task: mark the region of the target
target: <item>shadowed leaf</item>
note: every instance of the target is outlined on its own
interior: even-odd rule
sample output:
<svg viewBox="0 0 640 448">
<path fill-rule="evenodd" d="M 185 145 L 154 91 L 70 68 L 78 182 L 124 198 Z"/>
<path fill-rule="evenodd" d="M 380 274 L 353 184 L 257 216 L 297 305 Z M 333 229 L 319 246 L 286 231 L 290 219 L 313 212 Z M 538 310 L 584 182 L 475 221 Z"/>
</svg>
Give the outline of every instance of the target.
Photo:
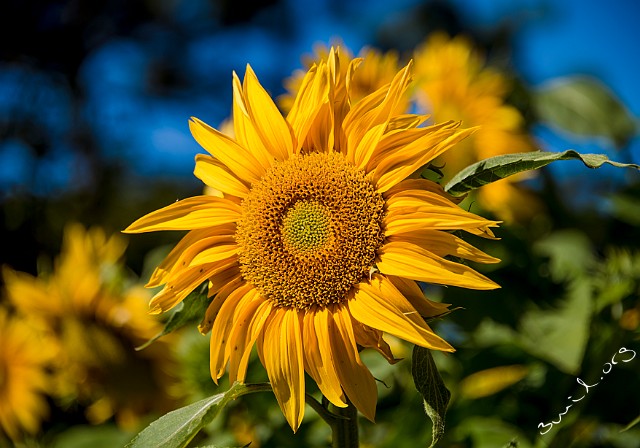
<svg viewBox="0 0 640 448">
<path fill-rule="evenodd" d="M 439 440 L 444 434 L 446 411 L 451 395 L 441 378 L 429 349 L 418 346 L 414 346 L 412 360 L 412 376 L 417 390 L 422 395 L 426 412 L 432 422 L 432 442 L 429 448 L 434 447 Z"/>
</svg>

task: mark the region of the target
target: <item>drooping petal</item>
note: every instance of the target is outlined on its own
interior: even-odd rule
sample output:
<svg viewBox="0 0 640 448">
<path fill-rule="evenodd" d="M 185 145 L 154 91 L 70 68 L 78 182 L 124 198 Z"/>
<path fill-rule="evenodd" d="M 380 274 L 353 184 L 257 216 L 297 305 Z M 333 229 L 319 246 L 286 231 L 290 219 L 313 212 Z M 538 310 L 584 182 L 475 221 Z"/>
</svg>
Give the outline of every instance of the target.
<svg viewBox="0 0 640 448">
<path fill-rule="evenodd" d="M 353 298 L 348 301 L 348 307 L 354 318 L 366 325 L 384 331 L 407 341 L 433 350 L 450 351 L 455 351 L 448 343 L 434 333 L 415 309 L 409 302 L 393 285 L 388 279 L 380 275 L 375 275 L 370 283 L 362 282 L 356 287 L 356 291 Z"/>
<path fill-rule="evenodd" d="M 379 251 L 376 265 L 382 274 L 394 275 L 435 284 L 456 286 L 481 290 L 486 290 L 500 288 L 497 284 L 478 272 L 464 265 L 446 260 L 431 253 L 412 243 L 394 241 L 385 243 Z"/>
<path fill-rule="evenodd" d="M 216 226 L 239 221 L 242 215 L 242 210 L 239 205 L 227 199 L 209 196 L 195 196 L 178 201 L 170 205 L 150 213 L 137 220 L 124 230 L 125 233 L 139 233 L 163 230 L 192 230 Z"/>
<path fill-rule="evenodd" d="M 354 334 L 357 344 L 366 348 L 371 348 L 383 355 L 390 364 L 394 364 L 400 360 L 394 357 L 390 347 L 387 342 L 383 338 L 382 331 L 370 327 L 355 319 L 352 319 Z"/>
<path fill-rule="evenodd" d="M 224 193 L 243 198 L 248 194 L 249 190 L 246 184 L 233 174 L 229 170 L 223 163 L 208 155 L 198 154 L 195 159 L 196 163 L 194 171 L 194 175 L 204 182 L 207 185 Z"/>
<path fill-rule="evenodd" d="M 252 285 L 246 283 L 232 292 L 227 296 L 221 298 L 222 303 L 216 316 L 211 330 L 210 345 L 210 369 L 212 378 L 216 384 L 218 379 L 224 374 L 225 368 L 229 359 L 229 353 L 226 347 L 229 340 L 229 336 L 232 329 L 236 322 L 236 317 L 238 313 L 245 305 L 256 297 L 257 292 Z"/>
<path fill-rule="evenodd" d="M 317 384 L 323 395 L 334 405 L 340 407 L 346 407 L 347 403 L 335 368 L 330 342 L 328 323 L 329 311 L 325 308 L 319 308 L 308 311 L 304 316 L 303 327 L 303 332 L 305 363 L 305 369 Z"/>
<path fill-rule="evenodd" d="M 387 275 L 384 277 L 386 277 L 401 294 L 405 297 L 421 316 L 426 317 L 432 317 L 447 312 L 450 304 L 442 303 L 427 299 L 416 281 L 402 277 Z"/>
<path fill-rule="evenodd" d="M 366 366 L 362 363 L 358 351 L 349 312 L 346 306 L 338 305 L 331 308 L 328 319 L 328 330 L 331 350 L 333 355 L 336 371 L 343 389 L 349 399 L 366 418 L 373 422 L 375 418 L 375 411 L 377 399 L 377 390 L 374 378 Z"/>
<path fill-rule="evenodd" d="M 193 136 L 199 144 L 215 158 L 222 163 L 239 179 L 250 184 L 258 181 L 262 175 L 266 172 L 266 167 L 258 161 L 249 149 L 243 147 L 231 138 L 211 127 L 197 118 L 192 117 L 189 126 Z"/>
<path fill-rule="evenodd" d="M 265 327 L 262 340 L 262 355 L 264 359 L 264 365 L 277 400 L 291 428 L 296 432 L 303 418 L 305 402 L 305 391 L 302 335 L 301 328 L 302 315 L 296 308 L 277 308 Z"/>
</svg>

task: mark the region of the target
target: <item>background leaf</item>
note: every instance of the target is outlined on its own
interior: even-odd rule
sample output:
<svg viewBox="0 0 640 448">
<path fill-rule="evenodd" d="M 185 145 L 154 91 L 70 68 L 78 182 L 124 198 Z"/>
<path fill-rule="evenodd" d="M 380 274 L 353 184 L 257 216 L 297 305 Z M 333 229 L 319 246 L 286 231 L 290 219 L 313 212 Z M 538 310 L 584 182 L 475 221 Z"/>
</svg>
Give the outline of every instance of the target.
<svg viewBox="0 0 640 448">
<path fill-rule="evenodd" d="M 228 391 L 212 396 L 171 412 L 153 422 L 133 439 L 125 448 L 184 448 L 202 428 L 212 421 L 219 412 L 228 402 L 248 393 L 271 390 L 271 386 L 267 383 L 244 385 L 236 381 Z"/>
<path fill-rule="evenodd" d="M 637 124 L 617 97 L 606 87 L 600 82 L 593 78 L 582 76 L 573 76 L 564 78 L 559 78 L 533 91 L 532 101 L 536 112 L 541 121 L 549 123 L 553 126 L 579 135 L 592 136 L 603 136 L 609 138 L 618 146 L 622 146 L 637 133 Z"/>
<path fill-rule="evenodd" d="M 430 448 L 436 445 L 436 444 L 444 434 L 446 410 L 451 396 L 450 392 L 446 387 L 438 371 L 429 349 L 418 346 L 414 346 L 412 360 L 412 374 L 415 386 L 422 396 L 424 401 L 425 410 L 432 422 L 432 441 Z"/>
<path fill-rule="evenodd" d="M 446 191 L 454 196 L 461 196 L 475 189 L 521 172 L 538 169 L 558 160 L 580 160 L 589 168 L 598 168 L 606 163 L 618 167 L 626 167 L 640 170 L 640 165 L 621 163 L 609 160 L 607 156 L 602 154 L 581 154 L 573 150 L 567 150 L 563 152 L 547 152 L 539 151 L 508 154 L 489 158 L 473 164 L 462 170 L 451 179 L 445 187 Z"/>
</svg>

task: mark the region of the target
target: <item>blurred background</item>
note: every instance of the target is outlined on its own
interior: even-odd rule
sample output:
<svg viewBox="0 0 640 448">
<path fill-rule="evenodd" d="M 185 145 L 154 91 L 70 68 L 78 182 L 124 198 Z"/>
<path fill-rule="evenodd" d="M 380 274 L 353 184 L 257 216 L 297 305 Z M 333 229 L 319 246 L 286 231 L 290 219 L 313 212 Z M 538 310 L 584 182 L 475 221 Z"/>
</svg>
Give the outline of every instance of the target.
<svg viewBox="0 0 640 448">
<path fill-rule="evenodd" d="M 54 302 L 47 288 L 66 277 L 64 266 L 85 263 L 82 253 L 100 252 L 97 278 L 119 307 L 135 296 L 143 303 L 149 298 L 135 286 L 146 281 L 152 267 L 180 235 L 169 232 L 106 241 L 140 216 L 182 198 L 202 193 L 202 184 L 192 175 L 195 154 L 204 152 L 190 136 L 187 122 L 193 115 L 217 128 L 230 115 L 232 71 L 242 76 L 248 62 L 274 98 L 286 94 L 285 80 L 313 54 L 314 45 L 340 41 L 356 55 L 363 46 L 397 53 L 404 62 L 434 34 L 467 37 L 481 67 L 498 74 L 505 84 L 495 96 L 517 116 L 517 134 L 528 138 L 524 150 L 562 151 L 571 148 L 584 153 L 602 153 L 619 162 L 640 164 L 638 54 L 640 5 L 637 1 L 431 0 L 324 0 L 311 2 L 290 0 L 31 1 L 3 0 L 0 4 L 0 259 L 7 288 L 0 300 L 9 317 L 33 313 L 20 304 L 21 293 Z M 640 447 L 640 382 L 640 357 L 620 364 L 546 435 L 540 435 L 539 422 L 550 423 L 568 406 L 567 396 L 583 396 L 577 377 L 591 384 L 600 381 L 602 367 L 622 347 L 640 351 L 640 173 L 608 166 L 592 171 L 579 162 L 563 160 L 518 183 L 530 202 L 517 204 L 524 212 L 508 212 L 480 197 L 466 204 L 475 212 L 505 220 L 496 241 L 472 241 L 504 262 L 483 271 L 503 287 L 492 293 L 426 287 L 429 297 L 463 307 L 432 326 L 459 351 L 435 359 L 452 394 L 443 447 L 541 447 Z M 220 390 L 208 379 L 208 340 L 189 328 L 165 342 L 176 355 L 160 367 L 147 355 L 151 367 L 167 374 L 155 385 L 167 392 L 166 400 L 122 413 L 121 407 L 132 391 L 120 391 L 104 406 L 111 389 L 103 385 L 100 393 L 61 387 L 55 397 L 45 394 L 47 411 L 25 436 L 15 437 L 0 425 L 0 446 L 120 447 L 155 416 Z M 248 395 L 235 404 L 191 445 L 241 446 L 252 440 L 252 447 L 328 446 L 329 431 L 310 409 L 298 435 L 291 435 L 271 394 Z M 377 425 L 362 423 L 362 446 L 428 447 L 431 426 L 412 383 L 409 358 L 393 367 L 369 353 L 365 359 L 381 382 Z M 157 332 L 162 322 L 140 324 L 149 330 L 135 332 L 112 320 L 105 324 L 96 310 L 75 318 L 113 330 L 127 360 L 136 356 L 132 349 Z M 64 307 L 35 323 L 62 353 L 72 351 Z M 410 347 L 395 343 L 400 357 L 410 358 Z M 0 407 L 0 424 L 6 424 L 12 411 Z M 118 370 L 113 357 L 102 369 Z M 254 360 L 255 378 L 261 379 L 261 366 Z M 74 221 L 92 232 L 68 225 Z M 93 333 L 85 328 L 74 337 Z"/>
</svg>

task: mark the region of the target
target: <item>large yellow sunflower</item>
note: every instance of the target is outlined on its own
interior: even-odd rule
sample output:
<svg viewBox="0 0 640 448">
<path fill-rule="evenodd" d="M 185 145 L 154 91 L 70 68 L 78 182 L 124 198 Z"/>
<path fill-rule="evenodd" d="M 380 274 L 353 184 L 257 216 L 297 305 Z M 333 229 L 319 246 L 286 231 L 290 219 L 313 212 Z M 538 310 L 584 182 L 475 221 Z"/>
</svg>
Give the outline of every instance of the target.
<svg viewBox="0 0 640 448">
<path fill-rule="evenodd" d="M 416 87 L 415 97 L 424 111 L 430 114 L 435 122 L 450 120 L 461 120 L 466 126 L 479 126 L 478 132 L 461 144 L 459 150 L 440 156 L 437 163 L 446 163 L 445 180 L 472 163 L 491 157 L 510 153 L 531 151 L 535 149 L 532 140 L 526 132 L 522 115 L 515 107 L 506 104 L 505 99 L 511 91 L 511 86 L 506 76 L 501 72 L 486 66 L 484 60 L 469 40 L 461 36 L 453 38 L 437 32 L 414 51 Z M 519 175 L 488 185 L 477 192 L 477 199 L 484 208 L 497 214 L 502 220 L 511 221 L 533 214 L 540 206 L 532 195 L 517 186 L 517 181 L 522 180 L 525 175 Z"/>
<path fill-rule="evenodd" d="M 13 440 L 19 440 L 23 434 L 34 434 L 38 432 L 42 419 L 48 415 L 48 407 L 45 396 L 51 385 L 48 369 L 55 354 L 53 346 L 44 335 L 34 331 L 25 321 L 9 314 L 5 307 L 0 307 L 0 434 L 3 432 Z"/>
<path fill-rule="evenodd" d="M 433 332 L 422 317 L 439 314 L 447 307 L 425 299 L 416 281 L 478 289 L 494 289 L 498 285 L 467 266 L 444 258 L 450 256 L 489 263 L 498 261 L 448 232 L 458 230 L 493 238 L 491 228 L 498 224 L 460 209 L 437 184 L 410 175 L 472 133 L 453 122 L 419 128 L 425 117 L 395 113 L 410 82 L 410 65 L 396 74 L 391 83 L 351 105 L 349 87 L 359 61 L 354 59 L 343 72 L 338 52 L 331 49 L 327 59 L 308 69 L 290 112 L 283 117 L 248 65 L 243 83 L 233 75 L 233 108 L 234 140 L 193 117 L 190 126 L 195 139 L 211 154 L 196 156 L 195 175 L 208 185 L 223 192 L 225 197 L 200 196 L 187 198 L 142 217 L 125 230 L 131 233 L 165 230 L 190 230 L 152 275 L 148 286 L 165 286 L 149 303 L 154 314 L 171 309 L 205 280 L 213 299 L 200 326 L 203 332 L 211 331 L 211 375 L 217 382 L 228 364 L 230 381 L 244 381 L 250 352 L 255 344 L 281 408 L 294 432 L 300 426 L 304 410 L 306 370 L 330 403 L 343 408 L 350 401 L 369 419 L 373 421 L 377 396 L 375 380 L 359 357 L 358 346 L 376 349 L 391 362 L 394 357 L 382 336 L 383 331 L 432 350 L 453 351 L 452 347 Z"/>
<path fill-rule="evenodd" d="M 177 405 L 178 382 L 174 373 L 176 366 L 167 340 L 139 352 L 134 349 L 162 331 L 160 323 L 148 315 L 147 302 L 150 296 L 142 286 L 118 287 L 118 273 L 122 266 L 119 261 L 126 247 L 122 237 L 117 235 L 108 238 L 101 228 L 86 230 L 78 224 L 71 224 L 66 228 L 61 253 L 51 274 L 37 277 L 5 268 L 3 272 L 9 299 L 20 313 L 29 316 L 37 327 L 48 334 L 61 348 L 54 367 L 54 382 L 49 394 L 65 400 L 72 399 L 87 407 L 86 414 L 91 423 L 99 423 L 113 416 L 124 427 L 132 427 L 142 417 L 151 412 L 165 412 Z"/>
</svg>

